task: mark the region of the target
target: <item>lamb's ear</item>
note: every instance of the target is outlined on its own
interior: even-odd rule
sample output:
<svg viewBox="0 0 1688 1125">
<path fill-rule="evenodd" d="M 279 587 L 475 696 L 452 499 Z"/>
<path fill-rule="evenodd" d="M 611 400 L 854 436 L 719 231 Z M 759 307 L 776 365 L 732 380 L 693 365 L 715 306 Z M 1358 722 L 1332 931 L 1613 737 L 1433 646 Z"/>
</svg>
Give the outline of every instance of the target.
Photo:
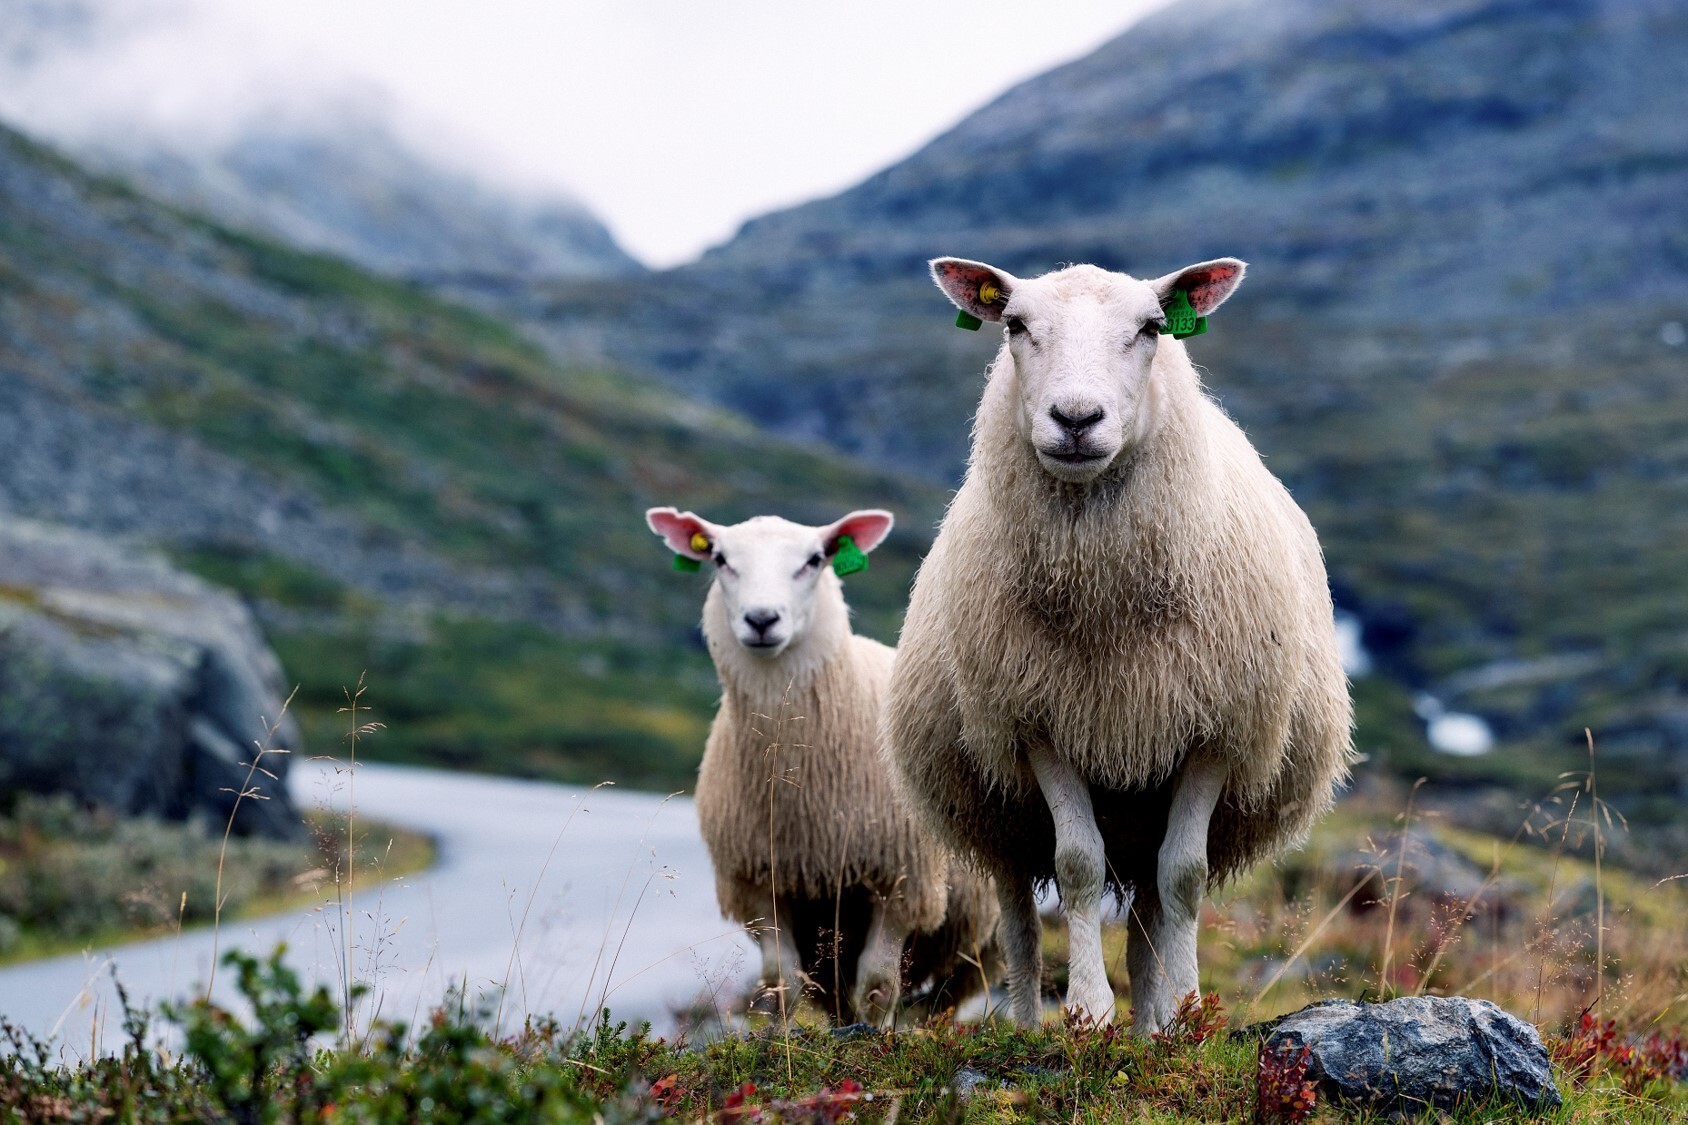
<svg viewBox="0 0 1688 1125">
<path fill-rule="evenodd" d="M 855 511 L 821 530 L 825 552 L 830 557 L 838 551 L 841 537 L 848 536 L 858 550 L 864 553 L 870 552 L 882 542 L 892 528 L 894 521 L 892 513 L 883 510 L 872 509 Z"/>
<path fill-rule="evenodd" d="M 1001 321 L 1003 309 L 1018 279 L 1004 271 L 983 263 L 955 258 L 938 258 L 930 261 L 929 266 L 935 282 L 959 309 L 980 320 Z"/>
<path fill-rule="evenodd" d="M 682 513 L 671 507 L 650 508 L 645 515 L 651 530 L 666 541 L 670 549 L 678 555 L 698 561 L 706 561 L 711 557 L 718 528 L 690 512 Z"/>
<path fill-rule="evenodd" d="M 1222 258 L 1189 266 L 1152 281 L 1150 284 L 1163 306 L 1176 290 L 1185 290 L 1196 315 L 1205 317 L 1226 300 L 1241 281 L 1246 270 L 1246 262 L 1231 258 Z"/>
</svg>

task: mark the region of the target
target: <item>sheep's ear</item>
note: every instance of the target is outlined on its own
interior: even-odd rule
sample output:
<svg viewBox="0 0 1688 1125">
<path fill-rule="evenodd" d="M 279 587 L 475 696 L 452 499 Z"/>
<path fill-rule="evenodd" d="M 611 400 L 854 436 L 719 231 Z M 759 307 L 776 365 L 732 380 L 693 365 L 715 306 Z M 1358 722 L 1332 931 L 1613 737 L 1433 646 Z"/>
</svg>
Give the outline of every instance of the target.
<svg viewBox="0 0 1688 1125">
<path fill-rule="evenodd" d="M 830 557 L 838 551 L 841 537 L 848 536 L 858 550 L 864 553 L 871 552 L 882 542 L 892 528 L 894 521 L 892 513 L 883 510 L 872 509 L 855 511 L 823 529 L 822 536 L 826 554 Z"/>
<path fill-rule="evenodd" d="M 983 263 L 955 258 L 937 258 L 928 264 L 937 285 L 960 310 L 980 320 L 1001 321 L 1003 309 L 1018 279 L 1004 271 Z"/>
<path fill-rule="evenodd" d="M 682 513 L 671 507 L 650 508 L 646 514 L 646 520 L 653 532 L 663 539 L 677 555 L 697 561 L 707 561 L 712 555 L 718 528 L 690 512 Z"/>
<path fill-rule="evenodd" d="M 1185 291 L 1197 316 L 1206 316 L 1226 300 L 1241 282 L 1246 269 L 1246 262 L 1231 258 L 1223 258 L 1192 265 L 1166 275 L 1149 283 L 1163 307 L 1177 290 Z"/>
</svg>

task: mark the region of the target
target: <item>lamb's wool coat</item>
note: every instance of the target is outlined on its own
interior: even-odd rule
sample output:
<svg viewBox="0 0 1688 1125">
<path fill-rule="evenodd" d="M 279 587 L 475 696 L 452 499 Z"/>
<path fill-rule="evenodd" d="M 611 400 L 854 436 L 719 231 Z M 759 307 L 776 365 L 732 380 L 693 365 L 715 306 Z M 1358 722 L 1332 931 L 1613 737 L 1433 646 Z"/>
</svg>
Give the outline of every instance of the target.
<svg viewBox="0 0 1688 1125">
<path fill-rule="evenodd" d="M 970 468 L 914 585 L 886 715 L 886 747 L 902 786 L 924 822 L 988 870 L 1045 880 L 1054 877 L 1052 818 L 1026 763 L 1025 747 L 1041 744 L 1071 763 L 1090 782 L 1113 884 L 1153 897 L 1173 773 L 1194 749 L 1220 756 L 1231 775 L 1208 832 L 1208 866 L 1218 881 L 1301 840 L 1329 804 L 1350 760 L 1351 706 L 1332 627 L 1332 608 L 1319 546 L 1308 521 L 1235 424 L 1205 394 L 1182 344 L 1162 336 L 1149 379 L 1157 420 L 1145 443 L 1122 453 L 1101 477 L 1078 486 L 1053 479 L 1014 426 L 1015 364 L 1006 345 L 993 366 L 976 421 Z"/>
<path fill-rule="evenodd" d="M 879 721 L 895 656 L 894 649 L 851 633 L 840 581 L 829 571 L 820 576 L 811 626 L 775 661 L 748 656 L 733 635 L 718 585 L 712 587 L 704 611 L 704 634 L 721 676 L 723 694 L 700 768 L 696 794 L 700 825 L 715 869 L 718 899 L 725 916 L 745 924 L 769 919 L 771 889 L 782 915 L 815 919 L 822 930 L 840 920 L 846 949 L 859 950 L 865 922 L 863 891 L 886 902 L 888 916 L 917 937 L 906 975 L 913 984 L 956 974 L 959 960 L 974 958 L 993 944 L 999 908 L 987 880 L 957 864 L 953 874 L 947 851 L 914 823 L 898 801 L 878 749 Z"/>
</svg>

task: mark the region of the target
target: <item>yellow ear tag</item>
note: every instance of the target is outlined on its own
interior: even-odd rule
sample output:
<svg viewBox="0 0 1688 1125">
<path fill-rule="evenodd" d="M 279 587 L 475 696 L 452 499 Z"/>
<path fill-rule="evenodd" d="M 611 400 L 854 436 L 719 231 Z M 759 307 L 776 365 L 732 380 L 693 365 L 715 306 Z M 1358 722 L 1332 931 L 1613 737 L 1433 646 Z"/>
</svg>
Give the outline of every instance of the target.
<svg viewBox="0 0 1688 1125">
<path fill-rule="evenodd" d="M 705 553 L 709 551 L 711 547 L 711 542 L 705 535 L 700 532 L 694 532 L 689 541 L 689 546 L 694 552 Z"/>
<path fill-rule="evenodd" d="M 1001 294 L 1000 289 L 994 285 L 987 282 L 979 287 L 978 298 L 981 303 L 987 305 L 994 304 Z"/>
</svg>

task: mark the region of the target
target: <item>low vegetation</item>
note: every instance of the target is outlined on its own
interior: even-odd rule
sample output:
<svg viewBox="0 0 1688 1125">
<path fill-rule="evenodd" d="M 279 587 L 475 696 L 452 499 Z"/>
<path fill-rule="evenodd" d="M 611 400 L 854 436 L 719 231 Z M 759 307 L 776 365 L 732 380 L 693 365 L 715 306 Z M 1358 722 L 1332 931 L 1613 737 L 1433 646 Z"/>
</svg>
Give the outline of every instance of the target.
<svg viewBox="0 0 1688 1125">
<path fill-rule="evenodd" d="M 106 810 L 90 809 L 68 798 L 22 795 L 11 812 L 0 816 L 0 964 L 76 949 L 163 934 L 214 921 L 222 831 L 193 823 L 120 817 Z M 344 816 L 318 811 L 310 815 L 308 839 L 295 843 L 253 838 L 230 838 L 222 868 L 223 920 L 251 916 L 314 900 L 317 892 L 347 868 L 348 828 Z M 396 876 L 425 867 L 432 860 L 432 844 L 414 833 L 360 819 L 356 826 L 358 879 Z"/>
</svg>

